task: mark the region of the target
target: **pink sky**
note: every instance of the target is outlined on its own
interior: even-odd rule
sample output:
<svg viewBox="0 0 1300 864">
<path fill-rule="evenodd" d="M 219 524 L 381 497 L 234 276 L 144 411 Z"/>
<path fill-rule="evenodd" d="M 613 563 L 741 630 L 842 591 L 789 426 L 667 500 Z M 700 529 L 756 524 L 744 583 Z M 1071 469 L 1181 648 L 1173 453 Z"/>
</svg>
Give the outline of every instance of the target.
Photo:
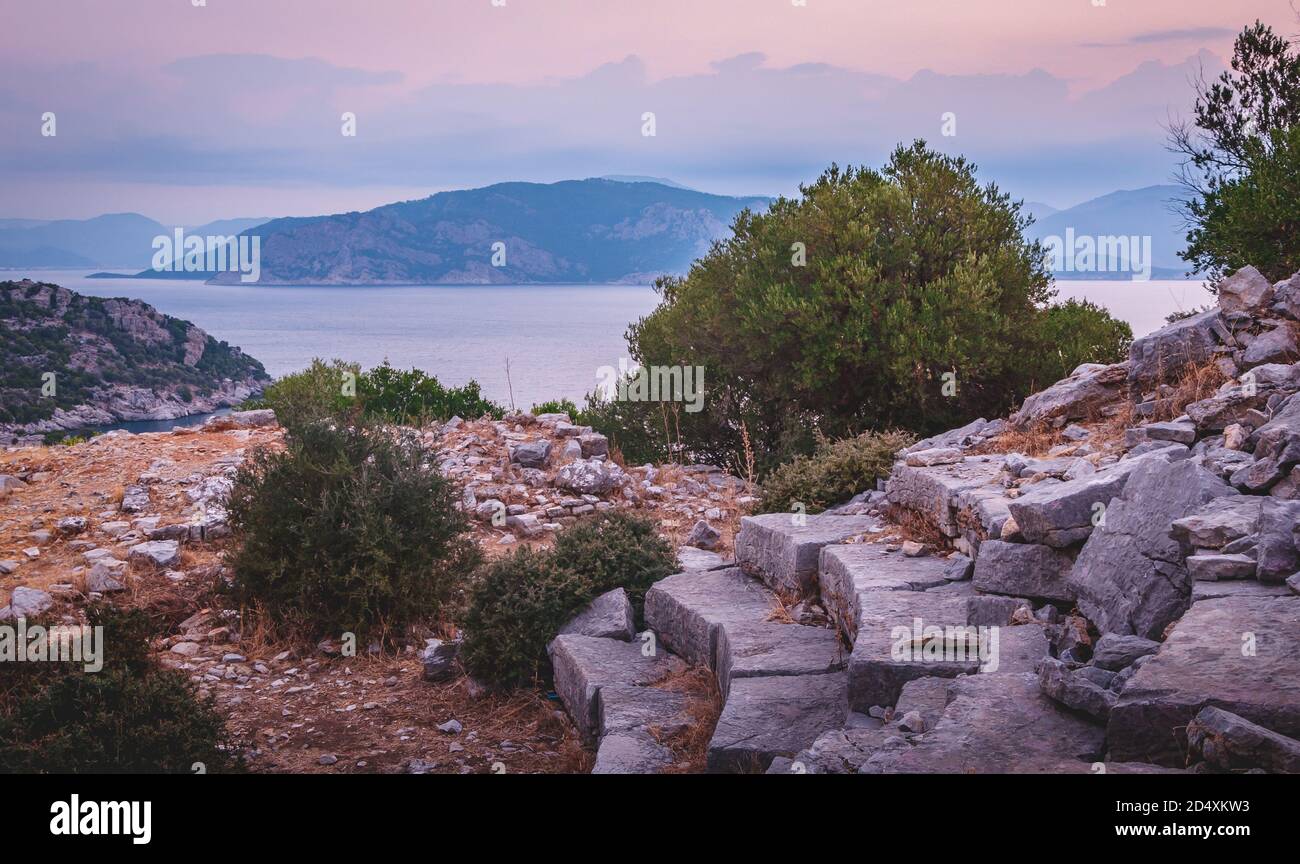
<svg viewBox="0 0 1300 864">
<path fill-rule="evenodd" d="M 209 0 L 199 9 L 188 0 L 39 0 L 8 4 L 0 37 L 0 144 L 14 158 L 0 161 L 0 216 L 48 217 L 130 209 L 172 220 L 297 213 L 367 207 L 436 190 L 508 179 L 549 180 L 603 173 L 657 174 L 723 193 L 786 193 L 825 161 L 876 161 L 898 139 L 938 134 L 930 116 L 949 87 L 954 105 L 978 105 L 969 139 L 953 142 L 990 166 L 1016 166 L 1033 147 L 1038 167 L 1007 177 L 1013 192 L 1065 204 L 1119 184 L 1166 183 L 1165 164 L 1156 160 L 1159 119 L 1185 102 L 1189 58 L 1229 57 L 1233 35 L 1257 17 L 1290 35 L 1300 29 L 1286 0 L 966 0 L 719 0 L 504 0 L 504 7 L 487 0 Z M 1036 93 L 1050 101 L 1081 100 L 1141 68 L 1141 94 L 1108 93 L 1120 116 L 1080 117 L 1078 128 L 1045 129 L 1041 143 L 1032 136 Z M 690 131 L 691 141 L 665 139 L 662 151 L 646 152 L 608 132 L 606 110 L 638 115 L 648 101 L 674 106 L 664 128 Z M 763 116 L 726 115 L 738 139 L 708 125 L 719 102 L 690 102 L 690 92 L 719 78 L 717 63 L 741 55 L 762 55 L 737 65 L 726 99 L 752 99 Z M 1050 177 L 1079 171 L 1067 149 L 1073 140 L 1111 146 L 1116 171 L 1091 183 Z M 361 114 L 368 161 L 338 161 L 332 134 L 340 108 Z M 747 144 L 806 127 L 806 154 L 750 153 Z M 834 90 L 802 93 L 792 79 L 801 63 L 834 67 Z M 909 98 L 883 98 L 876 75 L 927 93 L 923 122 L 907 115 Z M 31 115 L 49 109 L 61 113 L 58 143 L 33 141 Z M 874 115 L 841 141 L 837 105 Z M 560 99 L 540 117 L 528 109 L 566 91 L 594 103 L 585 112 Z M 178 185 L 205 188 L 202 202 L 174 203 Z M 757 98 L 783 69 L 779 106 Z M 1023 129 L 1000 113 L 1007 108 L 1024 116 Z M 494 162 L 470 159 L 489 148 Z M 833 85 L 812 77 L 809 89 Z"/>
<path fill-rule="evenodd" d="M 218 51 L 321 58 L 342 66 L 401 71 L 413 86 L 447 80 L 522 83 L 581 74 L 602 63 L 638 54 L 656 77 L 702 71 L 719 58 L 760 50 L 777 66 L 816 61 L 904 78 L 923 68 L 950 74 L 1017 73 L 1037 67 L 1085 86 L 1099 86 L 1151 58 L 1175 63 L 1202 46 L 1223 54 L 1240 27 L 1257 17 L 1282 28 L 1295 22 L 1286 2 L 1275 0 L 810 0 L 802 7 L 789 0 L 497 0 L 390 0 L 210 0 L 199 9 L 186 0 L 134 0 L 128 3 L 91 0 L 13 4 L 6 14 L 5 53 L 39 62 L 52 56 L 157 66 L 174 59 Z"/>
</svg>

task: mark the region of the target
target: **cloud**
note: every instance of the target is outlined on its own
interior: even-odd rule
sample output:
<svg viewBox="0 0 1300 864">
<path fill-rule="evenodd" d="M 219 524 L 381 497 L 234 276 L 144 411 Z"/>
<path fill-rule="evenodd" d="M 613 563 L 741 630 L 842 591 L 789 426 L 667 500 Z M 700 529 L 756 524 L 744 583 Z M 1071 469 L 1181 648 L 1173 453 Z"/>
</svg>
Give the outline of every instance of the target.
<svg viewBox="0 0 1300 864">
<path fill-rule="evenodd" d="M 1110 48 L 1185 42 L 1195 42 L 1202 43 L 1211 40 L 1235 37 L 1237 31 L 1230 28 L 1218 27 L 1201 27 L 1197 28 L 1167 29 L 1139 33 L 1119 42 L 1092 42 L 1080 43 L 1083 48 Z"/>
<path fill-rule="evenodd" d="M 0 163 L 0 215 L 18 208 L 35 183 L 73 185 L 82 180 L 178 187 L 266 186 L 266 199 L 249 201 L 247 212 L 276 212 L 275 189 L 294 186 L 355 190 L 363 187 L 460 188 L 514 179 L 544 181 L 611 174 L 660 175 L 710 191 L 738 194 L 791 194 L 832 162 L 879 165 L 897 144 L 923 138 L 945 152 L 965 154 L 983 167 L 982 177 L 1017 195 L 1063 204 L 1121 187 L 1164 182 L 1173 170 L 1160 123 L 1192 101 L 1188 75 L 1210 54 L 1172 65 L 1152 61 L 1102 89 L 1072 97 L 1068 81 L 1038 69 L 1015 75 L 946 75 L 924 70 L 906 80 L 818 62 L 776 67 L 762 53 L 751 52 L 715 61 L 706 71 L 653 80 L 637 55 L 596 67 L 586 74 L 528 84 L 442 82 L 404 90 L 400 73 L 339 67 L 321 60 L 230 53 L 187 58 L 107 87 L 85 88 L 95 70 L 43 69 L 40 88 L 23 87 L 34 73 L 0 60 L 0 81 L 12 82 L 9 100 L 0 89 L 0 146 L 9 158 Z M 59 105 L 59 138 L 42 140 L 30 115 L 43 105 Z M 357 114 L 357 137 L 340 135 L 340 112 Z M 956 114 L 957 137 L 942 137 L 943 116 Z M 642 116 L 656 115 L 657 135 L 644 138 Z"/>
</svg>

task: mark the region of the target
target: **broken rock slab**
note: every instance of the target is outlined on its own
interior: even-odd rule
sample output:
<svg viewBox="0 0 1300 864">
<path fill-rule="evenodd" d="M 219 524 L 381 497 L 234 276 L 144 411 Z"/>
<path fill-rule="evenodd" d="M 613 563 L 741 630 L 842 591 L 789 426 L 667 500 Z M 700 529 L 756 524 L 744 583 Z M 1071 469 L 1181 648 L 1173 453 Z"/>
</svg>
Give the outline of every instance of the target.
<svg viewBox="0 0 1300 864">
<path fill-rule="evenodd" d="M 1223 312 L 1261 312 L 1272 302 L 1275 287 L 1254 267 L 1248 265 L 1236 271 L 1218 284 L 1218 305 Z"/>
<path fill-rule="evenodd" d="M 735 543 L 736 560 L 743 570 L 775 589 L 798 593 L 806 592 L 815 584 L 821 548 L 829 544 L 840 543 L 879 526 L 877 521 L 869 516 L 801 515 L 782 513 L 743 517 Z"/>
<path fill-rule="evenodd" d="M 1118 671 L 1131 665 L 1140 658 L 1155 653 L 1161 647 L 1159 642 L 1139 637 L 1113 634 L 1105 634 L 1096 642 L 1092 658 L 1094 665 L 1106 670 Z"/>
<path fill-rule="evenodd" d="M 576 616 L 560 630 L 560 634 L 569 634 L 631 641 L 635 635 L 635 625 L 633 607 L 624 589 L 620 587 L 596 597 L 588 607 Z"/>
<path fill-rule="evenodd" d="M 825 732 L 842 728 L 847 714 L 845 672 L 812 675 L 744 678 L 735 680 L 710 742 L 707 757 L 708 770 L 712 773 L 763 773 L 775 757 L 790 757 L 812 744 Z"/>
<path fill-rule="evenodd" d="M 1122 494 L 1133 472 L 1148 461 L 1166 461 L 1169 455 L 1161 450 L 1133 459 L 1128 459 L 1090 475 L 1057 484 L 1037 484 L 1024 494 L 1008 503 L 1008 508 L 1026 541 L 1058 548 L 1068 547 L 1088 539 L 1093 532 L 1100 510 Z"/>
<path fill-rule="evenodd" d="M 1101 633 L 1132 634 L 1158 640 L 1167 626 L 1183 613 L 1191 601 L 1191 581 L 1183 561 L 1187 551 L 1171 534 L 1172 522 L 1197 512 L 1215 498 L 1239 494 L 1222 480 L 1190 460 L 1170 462 L 1147 458 L 1131 474 L 1121 498 L 1110 502 L 1099 525 L 1081 551 L 1068 577 L 1076 592 L 1079 608 Z"/>
<path fill-rule="evenodd" d="M 821 549 L 819 584 L 822 603 L 847 638 L 852 639 L 856 634 L 861 612 L 860 598 L 864 594 L 877 591 L 921 591 L 942 586 L 949 582 L 949 562 L 931 556 L 907 557 L 898 552 L 889 552 L 879 543 L 827 545 Z"/>
<path fill-rule="evenodd" d="M 887 501 L 892 504 L 912 511 L 923 517 L 946 536 L 955 538 L 961 536 L 962 528 L 958 521 L 958 513 L 964 499 L 973 492 L 992 497 L 1000 497 L 1004 491 L 999 482 L 1004 457 L 982 455 L 965 457 L 960 463 L 928 467 L 917 467 L 896 463 L 886 486 Z"/>
<path fill-rule="evenodd" d="M 692 722 L 687 713 L 687 699 L 683 693 L 651 687 L 613 685 L 602 688 L 599 700 L 599 721 L 600 739 L 592 774 L 655 774 L 674 763 L 672 751 L 662 743 L 664 737 L 686 728 Z"/>
<path fill-rule="evenodd" d="M 682 661 L 660 650 L 648 657 L 643 654 L 641 644 L 579 635 L 560 635 L 547 646 L 554 672 L 555 689 L 583 737 L 593 737 L 598 729 L 600 691 L 605 687 L 613 685 L 629 685 L 644 686 L 656 683 L 685 668 Z"/>
<path fill-rule="evenodd" d="M 690 546 L 682 546 L 677 549 L 678 566 L 684 571 L 714 569 L 727 566 L 734 566 L 734 562 L 724 558 L 721 554 Z"/>
<path fill-rule="evenodd" d="M 1015 626 L 1002 626 L 997 629 L 996 643 L 990 661 L 980 674 L 1013 674 L 1034 673 L 1044 658 L 1050 658 L 1050 643 L 1043 627 L 1036 623 Z"/>
<path fill-rule="evenodd" d="M 600 738 L 591 774 L 596 775 L 637 775 L 658 773 L 674 763 L 673 751 L 661 744 L 645 728 L 610 733 Z"/>
<path fill-rule="evenodd" d="M 716 672 L 718 668 L 717 649 L 719 630 L 724 624 L 762 622 L 769 619 L 777 606 L 770 591 L 736 567 L 718 570 L 682 572 L 661 580 L 648 590 L 645 601 L 645 621 L 664 645 L 694 665 L 702 665 Z"/>
<path fill-rule="evenodd" d="M 1187 729 L 1190 762 L 1198 758 L 1223 771 L 1262 769 L 1271 773 L 1286 774 L 1300 774 L 1300 741 L 1274 732 L 1232 713 L 1213 706 L 1208 706 L 1199 712 Z"/>
<path fill-rule="evenodd" d="M 723 624 L 718 635 L 717 652 L 718 661 L 717 676 L 722 695 L 725 700 L 736 680 L 745 678 L 810 675 L 842 671 L 848 662 L 837 632 L 831 629 L 772 622 L 745 622 Z"/>
<path fill-rule="evenodd" d="M 1172 323 L 1146 336 L 1134 340 L 1130 347 L 1128 378 L 1131 391 L 1141 393 L 1164 381 L 1176 379 L 1187 366 L 1199 364 L 1209 361 L 1230 335 L 1217 308 Z"/>
<path fill-rule="evenodd" d="M 861 773 L 940 773 L 963 774 L 1042 773 L 1092 773 L 1092 764 L 1101 758 L 1104 745 L 1104 729 L 1061 708 L 1041 693 L 1036 676 L 1030 673 L 967 676 L 952 682 L 948 690 L 950 701 L 935 727 L 918 738 L 912 747 L 880 750 L 863 765 Z"/>
<path fill-rule="evenodd" d="M 774 760 L 767 773 L 833 774 L 857 774 L 860 766 L 882 748 L 894 746 L 906 747 L 907 743 L 899 729 L 895 727 L 857 728 L 836 729 L 823 733 L 808 747 L 800 751 L 791 759 L 780 757 Z"/>
<path fill-rule="evenodd" d="M 1225 597 L 1270 597 L 1285 596 L 1289 593 L 1285 585 L 1264 585 L 1252 580 L 1221 582 L 1197 582 L 1193 586 L 1191 599 L 1193 603 Z"/>
<path fill-rule="evenodd" d="M 1110 365 L 1086 363 L 1078 367 L 1066 378 L 1026 398 L 1018 411 L 1010 417 L 1010 424 L 1021 428 L 1050 422 L 1059 427 L 1071 420 L 1080 420 L 1093 417 L 1124 399 L 1130 364 L 1126 362 Z"/>
<path fill-rule="evenodd" d="M 128 552 L 128 561 L 159 569 L 174 566 L 180 559 L 180 546 L 176 540 L 149 541 L 132 546 Z"/>
<path fill-rule="evenodd" d="M 1053 700 L 1071 709 L 1086 714 L 1103 723 L 1107 721 L 1117 699 L 1116 694 L 1095 682 L 1080 670 L 1074 670 L 1058 659 L 1046 657 L 1041 659 L 1038 668 L 1038 680 L 1042 692 Z"/>
<path fill-rule="evenodd" d="M 1235 541 L 1257 533 L 1261 506 L 1264 499 L 1257 496 L 1240 495 L 1217 498 L 1190 515 L 1173 521 L 1171 528 L 1174 536 L 1189 546 L 1210 549 L 1220 549 Z"/>
<path fill-rule="evenodd" d="M 1300 523 L 1300 501 L 1284 501 L 1270 497 L 1264 498 L 1260 513 L 1257 547 L 1257 563 L 1254 576 L 1261 584 L 1280 584 L 1300 567 L 1300 554 L 1296 547 L 1294 530 Z"/>
<path fill-rule="evenodd" d="M 19 585 L 12 590 L 8 606 L 3 611 L 7 611 L 8 615 L 0 615 L 0 619 L 6 618 L 15 619 L 29 619 L 37 617 L 51 608 L 54 604 L 54 599 L 48 592 Z"/>
<path fill-rule="evenodd" d="M 1112 712 L 1107 732 L 1113 759 L 1147 761 L 1169 766 L 1182 767 L 1187 750 L 1186 727 L 1207 706 L 1215 706 L 1287 737 L 1300 737 L 1300 628 L 1300 596 L 1236 596 L 1204 600 L 1194 604 L 1178 622 L 1159 651 L 1148 659 L 1128 682 Z"/>
<path fill-rule="evenodd" d="M 981 667 L 977 630 L 967 624 L 967 597 L 933 592 L 877 591 L 860 595 L 861 616 L 849 663 L 849 704 L 853 710 L 866 713 L 874 706 L 888 706 L 896 703 L 903 687 L 908 681 L 929 676 L 951 678 L 963 674 L 975 674 Z"/>
</svg>

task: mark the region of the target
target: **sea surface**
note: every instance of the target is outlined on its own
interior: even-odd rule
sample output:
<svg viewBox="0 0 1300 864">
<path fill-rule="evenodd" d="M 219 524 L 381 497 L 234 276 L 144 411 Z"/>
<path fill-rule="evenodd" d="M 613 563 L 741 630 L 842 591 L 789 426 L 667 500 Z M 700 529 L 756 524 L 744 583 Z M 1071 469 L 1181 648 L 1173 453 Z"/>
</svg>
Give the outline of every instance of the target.
<svg viewBox="0 0 1300 864">
<path fill-rule="evenodd" d="M 339 287 L 218 286 L 183 280 L 88 279 L 85 271 L 2 271 L 0 279 L 30 278 L 55 283 L 84 294 L 145 300 L 163 313 L 187 320 L 260 360 L 274 377 L 301 369 L 315 357 L 346 359 L 370 367 L 386 359 L 398 367 L 422 369 L 450 386 L 476 379 L 490 400 L 524 409 L 548 399 L 568 398 L 579 404 L 599 384 L 598 370 L 629 356 L 624 336 L 627 326 L 654 309 L 658 297 L 650 286 L 584 285 Z M 1136 336 L 1157 329 L 1171 311 L 1197 307 L 1211 300 L 1199 282 L 1159 281 L 1058 281 L 1059 299 L 1092 299 L 1131 324 Z"/>
</svg>

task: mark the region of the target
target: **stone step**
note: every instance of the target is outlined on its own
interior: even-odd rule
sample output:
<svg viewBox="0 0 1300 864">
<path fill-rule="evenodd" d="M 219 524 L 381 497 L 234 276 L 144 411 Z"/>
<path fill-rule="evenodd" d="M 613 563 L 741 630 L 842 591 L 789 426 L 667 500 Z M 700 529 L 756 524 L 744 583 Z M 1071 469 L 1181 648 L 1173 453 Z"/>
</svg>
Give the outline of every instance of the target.
<svg viewBox="0 0 1300 864">
<path fill-rule="evenodd" d="M 961 551 L 971 555 L 983 537 L 997 537 L 1007 516 L 1006 498 L 999 481 L 1005 457 L 1001 455 L 965 456 L 962 461 L 951 464 L 930 466 L 914 466 L 901 462 L 896 464 L 886 485 L 887 498 L 890 504 L 910 511 L 920 516 L 946 536 L 957 541 Z"/>
<path fill-rule="evenodd" d="M 949 685 L 948 704 L 934 729 L 914 738 L 910 746 L 882 748 L 862 764 L 860 773 L 963 773 L 1092 773 L 1092 765 L 1103 757 L 1104 729 L 1059 708 L 1040 691 L 1036 676 L 1028 673 L 968 676 Z"/>
<path fill-rule="evenodd" d="M 950 678 L 979 672 L 978 646 L 970 646 L 964 639 L 951 646 L 943 642 L 932 642 L 930 647 L 914 644 L 914 633 L 919 625 L 924 638 L 924 628 L 940 627 L 959 636 L 975 631 L 967 626 L 967 599 L 959 594 L 909 591 L 869 591 L 859 595 L 860 617 L 848 668 L 849 704 L 852 710 L 866 713 L 873 707 L 893 706 L 907 681 L 929 676 Z"/>
<path fill-rule="evenodd" d="M 599 696 L 599 725 L 600 739 L 592 774 L 655 774 L 674 763 L 673 752 L 661 742 L 663 737 L 682 730 L 692 722 L 687 712 L 689 700 L 681 693 L 652 687 L 611 685 L 601 688 Z"/>
<path fill-rule="evenodd" d="M 824 732 L 843 727 L 846 715 L 845 691 L 846 685 L 845 672 L 810 675 L 738 678 L 734 681 L 708 749 L 707 760 L 708 770 L 713 773 L 763 773 L 777 757 L 789 757 L 813 743 Z"/>
<path fill-rule="evenodd" d="M 771 592 L 736 567 L 718 570 L 684 572 L 663 579 L 649 589 L 645 599 L 645 621 L 662 644 L 692 664 L 704 666 L 716 672 L 718 668 L 717 644 L 720 628 L 726 623 L 759 623 L 769 619 L 777 607 Z"/>
<path fill-rule="evenodd" d="M 558 636 L 547 646 L 552 665 L 555 689 L 582 736 L 590 740 L 599 736 L 600 696 L 604 688 L 619 685 L 645 686 L 653 684 L 685 669 L 685 663 L 662 650 L 656 650 L 653 656 L 645 656 L 642 641 L 626 642 L 614 639 L 567 634 Z"/>
<path fill-rule="evenodd" d="M 804 596 L 814 588 L 818 572 L 820 549 L 829 544 L 841 543 L 854 537 L 881 528 L 883 524 L 873 516 L 813 515 L 806 517 L 784 512 L 744 517 L 735 542 L 736 563 L 748 574 L 759 579 L 775 590 Z"/>
<path fill-rule="evenodd" d="M 820 552 L 819 578 L 821 602 L 847 640 L 851 641 L 856 635 L 862 614 L 861 601 L 865 594 L 880 591 L 920 591 L 946 585 L 947 560 L 932 556 L 909 558 L 898 552 L 886 552 L 884 545 L 873 543 L 826 545 Z"/>
<path fill-rule="evenodd" d="M 847 663 L 847 655 L 837 633 L 832 629 L 771 622 L 730 622 L 720 628 L 717 646 L 717 678 L 724 701 L 738 679 L 819 674 L 842 671 Z"/>
</svg>

